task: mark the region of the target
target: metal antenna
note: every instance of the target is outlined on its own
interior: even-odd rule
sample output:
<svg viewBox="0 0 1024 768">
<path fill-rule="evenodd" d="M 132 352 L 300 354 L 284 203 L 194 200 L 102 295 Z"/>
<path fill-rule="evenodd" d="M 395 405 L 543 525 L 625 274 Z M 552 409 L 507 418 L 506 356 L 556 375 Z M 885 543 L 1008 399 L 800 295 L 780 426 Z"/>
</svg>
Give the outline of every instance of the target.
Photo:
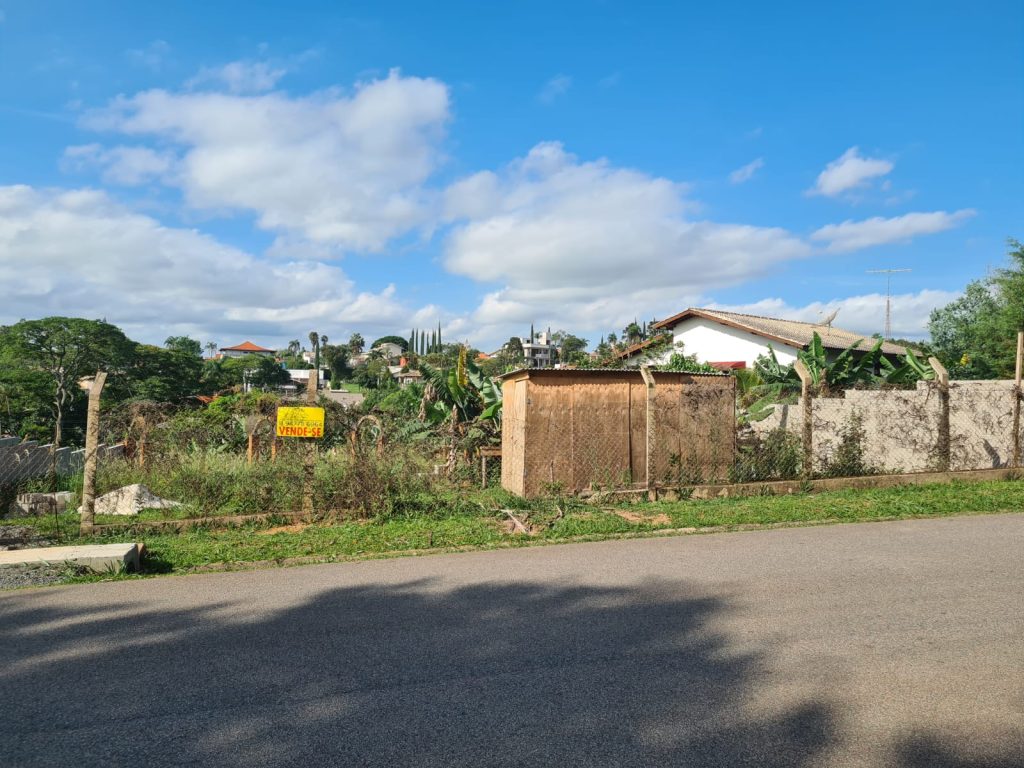
<svg viewBox="0 0 1024 768">
<path fill-rule="evenodd" d="M 908 268 L 896 268 L 892 269 L 888 269 L 866 270 L 867 273 L 876 274 L 885 274 L 887 287 L 886 292 L 886 300 L 885 323 L 884 338 L 888 339 L 892 337 L 891 322 L 891 275 L 894 273 L 902 273 L 911 272 L 912 270 Z"/>
</svg>

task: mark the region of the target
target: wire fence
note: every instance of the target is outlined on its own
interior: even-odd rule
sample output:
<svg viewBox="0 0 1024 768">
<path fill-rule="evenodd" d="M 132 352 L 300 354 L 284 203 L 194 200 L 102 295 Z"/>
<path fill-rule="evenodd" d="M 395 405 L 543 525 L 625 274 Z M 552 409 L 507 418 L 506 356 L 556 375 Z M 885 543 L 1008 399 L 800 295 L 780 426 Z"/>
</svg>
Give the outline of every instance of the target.
<svg viewBox="0 0 1024 768">
<path fill-rule="evenodd" d="M 774 405 L 751 420 L 742 406 L 742 396 L 726 400 L 719 380 L 694 378 L 680 386 L 658 382 L 652 389 L 608 380 L 597 394 L 578 387 L 555 408 L 543 387 L 531 387 L 522 413 L 507 414 L 505 442 L 506 486 L 527 497 L 561 491 L 584 494 L 612 490 L 683 489 L 695 486 L 1007 468 L 1021 466 L 1020 390 L 1014 381 L 920 381 L 911 389 L 851 389 L 826 397 L 804 396 Z"/>
<path fill-rule="evenodd" d="M 731 376 L 656 375 L 651 387 L 634 374 L 631 380 L 560 378 L 561 385 L 531 389 L 529 394 L 507 387 L 503 442 L 473 429 L 416 428 L 415 419 L 389 419 L 328 405 L 325 435 L 314 443 L 317 509 L 373 515 L 383 509 L 427 509 L 438 495 L 468 498 L 471 490 L 503 487 L 519 495 L 584 494 L 608 490 L 682 489 L 705 485 L 1021 467 L 1020 391 L 1014 381 L 923 381 L 908 389 L 859 389 L 776 404 L 758 419 L 747 419 Z M 183 411 L 145 403 L 104 414 L 98 488 L 101 494 L 130 483 L 143 482 L 161 496 L 190 503 L 190 515 L 298 511 L 306 442 L 275 437 L 275 403 L 261 405 L 252 413 L 218 413 L 206 406 Z M 80 493 L 84 450 L 73 445 L 55 449 L 45 441 L 0 436 L 0 511 L 25 511 L 15 503 L 24 494 L 57 491 Z M 72 424 L 65 434 L 84 433 L 85 424 Z"/>
</svg>

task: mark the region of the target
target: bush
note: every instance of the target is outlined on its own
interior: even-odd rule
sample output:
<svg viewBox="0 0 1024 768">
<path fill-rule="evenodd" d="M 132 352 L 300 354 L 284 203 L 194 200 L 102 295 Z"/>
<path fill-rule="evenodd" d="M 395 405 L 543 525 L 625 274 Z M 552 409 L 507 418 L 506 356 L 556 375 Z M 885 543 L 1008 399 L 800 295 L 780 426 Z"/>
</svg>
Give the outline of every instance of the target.
<svg viewBox="0 0 1024 768">
<path fill-rule="evenodd" d="M 870 464 L 866 461 L 864 443 L 866 435 L 861 414 L 854 412 L 846 426 L 841 430 L 839 442 L 833 454 L 823 462 L 820 474 L 824 478 L 843 477 L 852 477 L 882 474 L 883 470 Z"/>
<path fill-rule="evenodd" d="M 796 479 L 801 475 L 802 463 L 802 443 L 798 436 L 782 428 L 776 428 L 763 435 L 753 433 L 740 441 L 736 462 L 730 475 L 731 482 L 752 482 Z"/>
</svg>

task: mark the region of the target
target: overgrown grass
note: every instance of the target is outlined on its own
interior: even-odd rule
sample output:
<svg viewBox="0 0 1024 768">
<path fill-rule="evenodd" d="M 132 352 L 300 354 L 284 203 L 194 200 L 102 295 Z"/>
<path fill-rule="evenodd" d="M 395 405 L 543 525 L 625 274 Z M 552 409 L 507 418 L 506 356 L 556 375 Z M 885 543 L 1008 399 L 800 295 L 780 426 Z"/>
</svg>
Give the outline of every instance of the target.
<svg viewBox="0 0 1024 768">
<path fill-rule="evenodd" d="M 258 562 L 349 560 L 440 550 L 481 549 L 654 534 L 675 529 L 727 529 L 757 525 L 863 521 L 1017 511 L 1024 509 L 1024 480 L 894 487 L 884 489 L 839 491 L 815 494 L 649 503 L 596 508 L 572 499 L 521 500 L 498 489 L 468 493 L 451 490 L 435 497 L 432 510 L 411 509 L 361 520 L 316 523 L 300 529 L 273 530 L 282 520 L 221 530 L 194 529 L 182 533 L 152 532 L 127 537 L 144 540 L 147 550 L 146 568 L 149 573 L 185 572 L 210 566 L 223 567 Z M 506 508 L 534 529 L 532 537 L 509 532 Z M 53 517 L 8 522 L 37 525 L 44 535 L 54 527 Z M 76 528 L 78 518 L 68 513 L 58 520 L 66 533 Z M 126 539 L 125 534 L 87 539 L 71 537 L 74 542 Z"/>
</svg>

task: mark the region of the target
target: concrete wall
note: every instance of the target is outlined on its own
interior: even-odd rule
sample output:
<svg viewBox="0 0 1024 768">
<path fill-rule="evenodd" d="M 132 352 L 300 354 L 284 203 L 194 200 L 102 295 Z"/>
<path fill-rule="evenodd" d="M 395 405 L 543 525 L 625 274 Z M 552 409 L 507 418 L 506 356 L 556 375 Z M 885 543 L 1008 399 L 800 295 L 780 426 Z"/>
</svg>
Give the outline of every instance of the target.
<svg viewBox="0 0 1024 768">
<path fill-rule="evenodd" d="M 82 472 L 84 465 L 84 449 L 61 448 L 54 452 L 51 445 L 41 445 L 34 441 L 21 442 L 18 438 L 0 438 L 0 483 L 12 483 L 48 475 L 55 461 L 57 475 L 67 475 Z M 98 456 L 100 460 L 124 456 L 124 444 L 111 446 L 99 445 Z"/>
<path fill-rule="evenodd" d="M 848 390 L 843 398 L 818 398 L 813 401 L 813 445 L 816 470 L 833 455 L 855 413 L 861 417 L 864 434 L 865 462 L 885 472 L 919 472 L 939 469 L 937 448 L 939 433 L 940 398 L 937 386 L 934 382 L 919 382 L 915 390 Z M 950 385 L 950 470 L 969 470 L 1005 467 L 1011 462 L 1013 449 L 1012 418 L 1014 398 L 1013 381 L 952 381 Z M 781 426 L 799 437 L 802 426 L 802 404 L 777 406 L 771 417 L 752 426 L 761 434 Z"/>
</svg>

